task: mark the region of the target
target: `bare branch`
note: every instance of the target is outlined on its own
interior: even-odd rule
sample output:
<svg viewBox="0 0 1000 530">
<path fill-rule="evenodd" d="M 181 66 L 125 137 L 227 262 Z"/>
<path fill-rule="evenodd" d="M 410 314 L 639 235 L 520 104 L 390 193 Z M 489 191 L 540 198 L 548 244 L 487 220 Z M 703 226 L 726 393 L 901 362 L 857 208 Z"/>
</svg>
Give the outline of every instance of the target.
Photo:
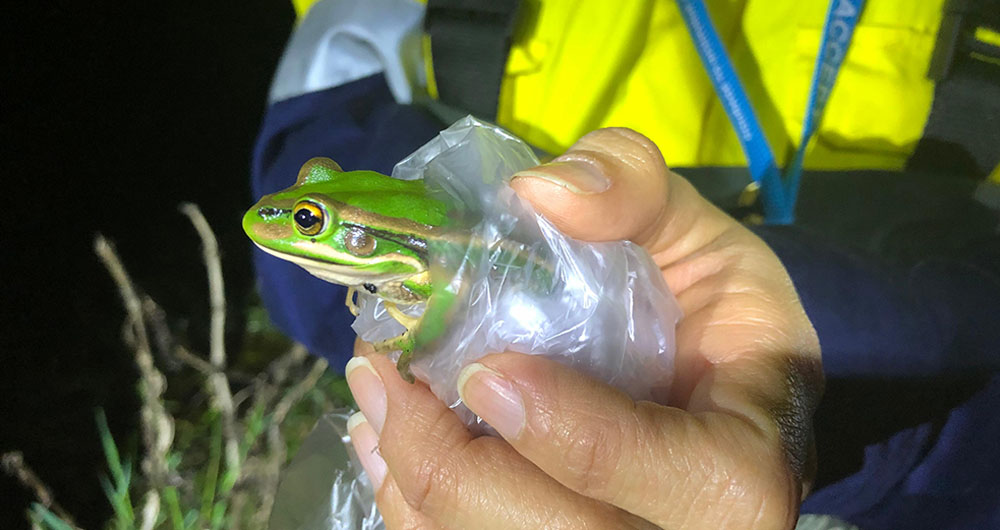
<svg viewBox="0 0 1000 530">
<path fill-rule="evenodd" d="M 314 387 L 327 368 L 328 363 L 324 358 L 318 358 L 314 362 L 308 374 L 291 389 L 284 396 L 275 407 L 268 425 L 267 437 L 268 460 L 265 470 L 260 476 L 261 506 L 259 511 L 253 515 L 255 526 L 264 526 L 273 507 L 274 497 L 279 483 L 280 471 L 287 455 L 285 442 L 280 430 L 280 426 L 293 405 L 299 401 L 308 391 Z M 294 349 L 287 357 L 294 359 L 297 353 Z"/>
<path fill-rule="evenodd" d="M 279 484 L 280 472 L 287 455 L 287 449 L 278 423 L 270 422 L 267 431 L 267 446 L 268 450 L 267 469 L 261 476 L 260 492 L 261 504 L 260 510 L 254 514 L 254 526 L 265 527 L 273 507 L 275 495 Z"/>
<path fill-rule="evenodd" d="M 143 507 L 141 512 L 142 516 L 140 530 L 152 530 L 156 524 L 160 509 L 160 498 L 157 490 L 151 490 L 146 493 Z"/>
<path fill-rule="evenodd" d="M 118 288 L 130 322 L 134 338 L 133 345 L 135 361 L 141 376 L 139 387 L 142 403 L 141 416 L 143 437 L 146 449 L 142 464 L 144 470 L 150 478 L 150 491 L 156 491 L 166 483 L 168 471 L 167 456 L 173 441 L 174 429 L 174 421 L 164 408 L 162 398 L 166 385 L 165 378 L 154 364 L 140 299 L 112 244 L 103 235 L 97 234 L 94 245 L 95 251 L 112 277 Z"/>
<path fill-rule="evenodd" d="M 217 241 L 211 228 L 198 207 L 191 203 L 183 203 L 180 207 L 180 211 L 188 216 L 199 235 L 202 241 L 203 258 L 207 269 L 210 298 L 211 317 L 210 330 L 210 361 L 215 370 L 209 377 L 209 389 L 222 418 L 225 460 L 228 470 L 239 476 L 240 458 L 233 400 L 228 380 L 224 373 L 226 365 L 225 342 L 225 302 L 224 285 Z"/>
<path fill-rule="evenodd" d="M 228 518 L 228 526 L 227 530 L 240 530 L 242 527 L 243 518 L 242 517 L 247 500 L 247 493 L 243 491 L 235 491 L 232 495 L 231 501 L 227 509 L 228 513 L 230 514 Z"/>
<path fill-rule="evenodd" d="M 211 315 L 210 348 L 210 362 L 220 369 L 224 368 L 226 360 L 224 338 L 225 314 L 225 296 L 222 272 L 217 241 L 211 228 L 198 207 L 191 203 L 182 203 L 179 208 L 181 212 L 187 216 L 198 233 L 202 242 L 203 258 L 208 274 Z"/>
<path fill-rule="evenodd" d="M 235 409 L 227 378 L 223 372 L 215 372 L 209 378 L 209 387 L 214 399 L 215 404 L 222 416 L 222 429 L 224 441 L 224 451 L 227 469 L 239 476 L 240 460 L 235 421 Z"/>
<path fill-rule="evenodd" d="M 167 372 L 173 372 L 180 368 L 180 364 L 173 354 L 176 342 L 169 328 L 165 311 L 148 295 L 143 295 L 142 300 L 143 311 L 151 332 L 151 341 L 156 347 L 157 356 L 165 366 Z"/>
<path fill-rule="evenodd" d="M 2 454 L 0 461 L 5 472 L 16 479 L 25 487 L 33 492 L 38 502 L 74 528 L 78 528 L 72 516 L 61 506 L 56 502 L 49 488 L 37 475 L 24 460 L 22 452 L 17 451 Z"/>
<path fill-rule="evenodd" d="M 187 350 L 185 347 L 179 345 L 173 350 L 173 354 L 182 362 L 200 373 L 207 378 L 218 371 L 216 369 L 213 365 Z"/>
<path fill-rule="evenodd" d="M 142 400 L 142 431 L 145 448 L 142 469 L 148 484 L 136 513 L 138 528 L 153 528 L 172 497 L 162 496 L 160 489 L 181 478 L 186 471 L 172 478 L 166 461 L 174 438 L 175 421 L 165 410 L 163 396 L 166 386 L 165 378 L 154 364 L 154 354 L 175 365 L 187 365 L 204 377 L 205 390 L 218 414 L 214 428 L 221 426 L 226 484 L 232 486 L 215 499 L 226 504 L 227 523 L 253 528 L 265 527 L 271 511 L 282 468 L 287 457 L 287 447 L 281 427 L 293 408 L 318 382 L 328 366 L 324 359 L 311 359 L 304 345 L 296 344 L 255 377 L 228 369 L 224 340 L 226 312 L 223 278 L 217 241 L 202 213 L 192 204 L 182 204 L 179 210 L 190 219 L 201 239 L 210 297 L 210 350 L 207 358 L 188 350 L 172 336 L 165 313 L 152 299 L 137 292 L 112 245 L 100 235 L 95 240 L 95 250 L 117 285 L 127 314 L 123 336 L 132 348 L 140 374 L 139 389 Z M 234 395 L 232 384 L 247 386 Z"/>
<path fill-rule="evenodd" d="M 272 417 L 272 423 L 278 425 L 282 423 L 293 405 L 299 401 L 309 390 L 313 388 L 324 373 L 328 365 L 327 361 L 322 358 L 317 358 L 314 362 L 308 374 L 291 389 L 284 396 L 275 407 Z"/>
<path fill-rule="evenodd" d="M 296 342 L 285 355 L 283 355 L 271 363 L 268 368 L 268 372 L 271 377 L 273 383 L 277 386 L 282 386 L 285 382 L 292 367 L 301 365 L 308 357 L 308 350 L 302 345 Z"/>
</svg>

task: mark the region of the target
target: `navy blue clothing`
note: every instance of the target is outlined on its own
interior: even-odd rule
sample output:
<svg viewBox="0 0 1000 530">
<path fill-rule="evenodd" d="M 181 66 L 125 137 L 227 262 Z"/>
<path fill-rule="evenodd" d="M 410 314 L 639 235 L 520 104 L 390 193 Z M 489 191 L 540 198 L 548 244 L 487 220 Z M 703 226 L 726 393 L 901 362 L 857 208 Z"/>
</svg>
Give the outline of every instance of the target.
<svg viewBox="0 0 1000 530">
<path fill-rule="evenodd" d="M 979 263 L 973 259 L 959 261 L 940 258 L 923 260 L 911 266 L 890 266 L 834 246 L 794 227 L 765 226 L 753 229 L 779 257 L 793 279 L 803 305 L 820 338 L 825 372 L 828 378 L 865 377 L 909 378 L 951 376 L 1000 368 L 1000 327 L 995 324 L 1000 316 L 1000 264 Z M 974 243 L 997 246 L 997 240 Z"/>
<path fill-rule="evenodd" d="M 1000 424 L 1000 377 L 990 377 L 1000 365 L 1000 327 L 993 324 L 1000 312 L 1000 282 L 988 265 L 949 261 L 928 261 L 898 270 L 873 265 L 871 261 L 821 244 L 795 227 L 757 229 L 785 264 L 819 336 L 824 355 L 824 369 L 830 381 L 899 379 L 920 382 L 977 373 L 978 394 L 972 387 L 962 399 L 937 411 L 928 406 L 928 416 L 864 444 L 864 458 L 856 467 L 828 480 L 804 502 L 803 513 L 831 514 L 866 528 L 969 528 L 1000 527 L 1000 459 L 995 456 Z M 396 104 L 380 74 L 338 87 L 276 103 L 268 110 L 254 152 L 252 183 L 255 197 L 292 185 L 301 163 L 315 156 L 329 156 L 346 169 L 371 169 L 388 174 L 395 163 L 433 137 L 445 125 L 420 108 Z M 314 278 L 300 268 L 257 251 L 255 258 L 260 293 L 275 323 L 290 336 L 329 360 L 340 371 L 351 355 L 354 335 L 350 328 L 353 318 L 344 306 L 345 289 Z M 816 431 L 833 433 L 827 443 L 837 444 L 836 434 L 864 424 L 868 407 L 837 410 L 836 425 Z M 881 395 L 877 400 L 892 405 L 893 395 Z"/>
<path fill-rule="evenodd" d="M 833 514 L 864 529 L 914 528 L 953 529 L 1000 528 L 1000 460 L 997 456 L 997 441 L 1000 436 L 1000 376 L 993 376 L 982 390 L 941 418 L 937 418 L 898 432 L 887 439 L 865 447 L 863 465 L 860 470 L 811 494 L 802 505 L 802 513 Z M 854 412 L 860 416 L 865 414 L 864 408 Z M 854 425 L 846 424 L 840 428 L 853 429 Z"/>
<path fill-rule="evenodd" d="M 864 437 L 853 430 L 883 432 L 885 437 L 865 445 L 859 467 L 848 476 L 823 484 L 803 502 L 802 513 L 829 513 L 864 528 L 1000 528 L 1000 465 L 996 440 L 1000 439 L 1000 375 L 994 375 L 1000 365 L 1000 326 L 995 325 L 1000 308 L 1000 262 L 976 257 L 961 260 L 929 259 L 905 268 L 892 268 L 818 242 L 794 227 L 760 227 L 755 230 L 779 256 L 794 281 L 804 307 L 819 335 L 829 390 L 816 418 L 820 476 L 829 459 L 844 458 L 848 448 L 829 445 L 849 445 Z M 892 425 L 913 424 L 895 431 L 874 424 L 881 422 Z M 964 401 L 940 407 L 956 393 Z M 996 247 L 996 240 L 975 243 Z M 846 385 L 847 393 L 835 390 Z"/>
</svg>

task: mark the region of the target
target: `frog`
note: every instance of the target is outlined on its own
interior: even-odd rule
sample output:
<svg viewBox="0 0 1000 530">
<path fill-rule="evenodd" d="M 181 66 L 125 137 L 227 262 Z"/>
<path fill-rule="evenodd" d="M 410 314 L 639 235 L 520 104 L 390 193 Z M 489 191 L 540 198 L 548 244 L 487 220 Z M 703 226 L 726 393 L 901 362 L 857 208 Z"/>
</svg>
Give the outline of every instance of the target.
<svg viewBox="0 0 1000 530">
<path fill-rule="evenodd" d="M 401 352 L 396 366 L 402 378 L 411 383 L 415 380 L 410 365 L 415 350 L 441 335 L 448 312 L 454 302 L 455 290 L 448 285 L 433 286 L 429 262 L 430 245 L 450 238 L 451 219 L 447 204 L 429 195 L 423 180 L 402 180 L 369 170 L 344 171 L 334 160 L 319 156 L 308 161 L 300 168 L 293 186 L 264 196 L 244 214 L 242 226 L 254 245 L 268 254 L 295 264 L 322 280 L 346 286 L 348 290 L 345 303 L 353 315 L 358 316 L 357 291 L 362 290 L 381 299 L 387 313 L 404 327 L 402 335 L 374 343 L 375 351 L 382 353 Z M 424 303 L 424 311 L 418 318 L 410 315 L 398 307 Z"/>
</svg>

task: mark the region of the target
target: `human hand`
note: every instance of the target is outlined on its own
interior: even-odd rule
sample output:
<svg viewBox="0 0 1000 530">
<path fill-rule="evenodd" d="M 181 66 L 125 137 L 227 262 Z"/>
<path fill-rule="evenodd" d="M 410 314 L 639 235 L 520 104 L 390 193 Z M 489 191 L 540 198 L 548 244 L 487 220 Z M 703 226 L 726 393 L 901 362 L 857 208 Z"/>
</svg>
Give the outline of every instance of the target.
<svg viewBox="0 0 1000 530">
<path fill-rule="evenodd" d="M 699 196 L 689 183 L 667 169 L 655 144 L 628 129 L 603 129 L 587 135 L 554 162 L 518 174 L 510 185 L 568 236 L 590 241 L 630 239 L 648 249 L 685 313 L 678 325 L 674 383 L 669 403 L 634 402 L 621 392 L 555 362 L 528 355 L 505 353 L 488 355 L 464 369 L 457 384 L 467 406 L 495 428 L 504 438 L 473 437 L 459 419 L 423 385 L 402 382 L 391 362 L 360 343 L 348 368 L 348 382 L 364 414 L 353 417 L 349 428 L 356 449 L 377 490 L 377 502 L 389 528 L 617 528 L 629 527 L 778 528 L 794 526 L 804 486 L 811 436 L 811 416 L 823 388 L 819 343 L 783 266 L 761 240 Z"/>
</svg>

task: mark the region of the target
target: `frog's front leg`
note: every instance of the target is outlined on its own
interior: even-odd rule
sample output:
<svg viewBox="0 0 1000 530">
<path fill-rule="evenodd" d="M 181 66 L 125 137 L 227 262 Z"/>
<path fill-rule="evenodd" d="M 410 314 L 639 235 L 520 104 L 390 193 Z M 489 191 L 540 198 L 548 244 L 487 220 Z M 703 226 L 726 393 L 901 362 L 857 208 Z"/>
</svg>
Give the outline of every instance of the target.
<svg viewBox="0 0 1000 530">
<path fill-rule="evenodd" d="M 346 297 L 345 304 L 353 316 L 357 317 L 360 313 L 360 309 L 355 300 L 356 289 L 353 287 L 348 287 L 347 295 Z"/>
<path fill-rule="evenodd" d="M 420 320 L 419 317 L 414 317 L 407 315 L 401 311 L 395 303 L 383 300 L 383 305 L 389 315 L 408 330 L 415 328 Z"/>
<path fill-rule="evenodd" d="M 414 382 L 414 378 L 409 369 L 409 365 L 414 347 L 414 342 L 411 338 L 414 330 L 418 328 L 421 318 L 408 315 L 402 312 L 394 302 L 383 300 L 382 303 L 388 314 L 405 328 L 404 333 L 397 337 L 375 344 L 376 351 L 387 353 L 400 350 L 401 354 L 397 364 L 397 368 L 402 378 L 410 383 Z"/>
<path fill-rule="evenodd" d="M 404 380 L 412 383 L 415 379 L 409 367 L 412 361 L 415 350 L 422 349 L 442 335 L 455 300 L 454 294 L 446 291 L 436 293 L 428 298 L 427 305 L 422 315 L 418 318 L 410 317 L 401 313 L 394 305 L 386 304 L 387 309 L 394 318 L 397 318 L 389 308 L 390 306 L 404 318 L 399 322 L 408 328 L 402 335 L 375 344 L 376 351 L 386 353 L 394 351 L 401 351 L 400 357 L 397 362 L 397 369 Z"/>
</svg>

